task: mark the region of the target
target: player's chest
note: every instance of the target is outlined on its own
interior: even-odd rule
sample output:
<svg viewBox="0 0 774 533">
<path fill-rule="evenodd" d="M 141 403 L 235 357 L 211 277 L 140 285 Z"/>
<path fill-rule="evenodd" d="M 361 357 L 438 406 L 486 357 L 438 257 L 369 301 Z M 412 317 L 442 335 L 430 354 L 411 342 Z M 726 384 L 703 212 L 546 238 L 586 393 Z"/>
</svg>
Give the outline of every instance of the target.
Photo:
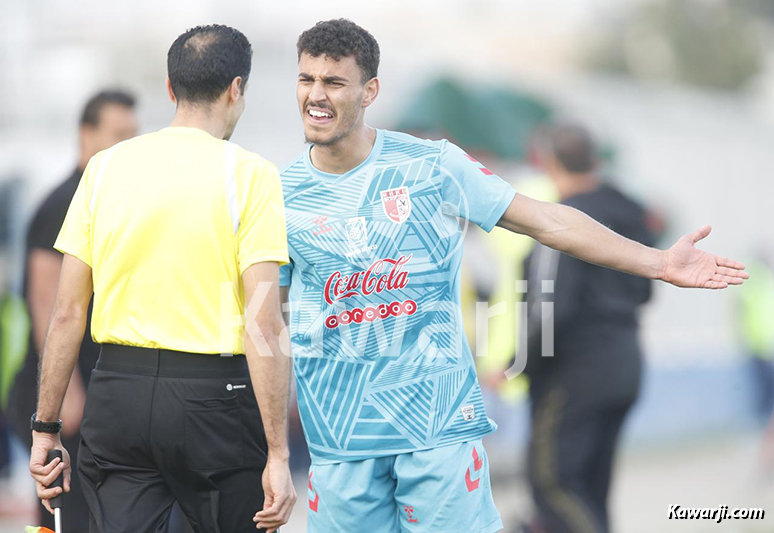
<svg viewBox="0 0 774 533">
<path fill-rule="evenodd" d="M 309 183 L 302 189 L 286 194 L 286 217 L 289 240 L 321 248 L 333 248 L 348 257 L 363 255 L 368 251 L 375 251 L 382 245 L 408 235 L 433 232 L 434 219 L 442 208 L 442 193 L 429 172 L 408 180 L 404 175 L 389 170 L 339 183 Z"/>
</svg>

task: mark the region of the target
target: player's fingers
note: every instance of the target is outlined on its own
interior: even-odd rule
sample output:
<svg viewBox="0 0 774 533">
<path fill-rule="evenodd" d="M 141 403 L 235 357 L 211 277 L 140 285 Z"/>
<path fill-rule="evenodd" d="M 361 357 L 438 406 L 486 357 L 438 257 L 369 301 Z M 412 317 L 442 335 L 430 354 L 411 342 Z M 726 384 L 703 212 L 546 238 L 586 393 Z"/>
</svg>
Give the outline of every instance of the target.
<svg viewBox="0 0 774 533">
<path fill-rule="evenodd" d="M 745 271 L 729 267 L 718 266 L 716 270 L 716 274 L 724 275 L 726 276 L 737 277 L 743 279 L 749 279 L 749 274 Z"/>
<path fill-rule="evenodd" d="M 254 518 L 256 521 L 263 522 L 271 522 L 278 521 L 280 516 L 280 508 L 273 507 L 262 511 L 256 514 Z"/>
<path fill-rule="evenodd" d="M 264 509 L 256 513 L 255 516 L 256 519 L 270 519 L 274 517 L 277 513 L 279 507 L 279 503 L 276 497 L 271 504 L 265 502 Z"/>
<path fill-rule="evenodd" d="M 742 263 L 728 258 L 722 257 L 717 257 L 716 262 L 719 266 L 731 268 L 737 270 L 743 271 L 745 269 L 745 265 Z"/>
<path fill-rule="evenodd" d="M 272 521 L 260 521 L 255 524 L 258 529 L 264 528 L 268 530 L 273 528 L 275 530 L 285 524 L 277 519 Z"/>
<path fill-rule="evenodd" d="M 63 484 L 64 492 L 69 493 L 71 489 L 71 470 L 72 469 L 68 468 L 64 470 L 64 475 Z"/>
<path fill-rule="evenodd" d="M 297 495 L 294 490 L 290 495 L 286 502 L 285 506 L 284 515 L 286 520 L 289 520 L 292 510 L 296 503 L 298 499 Z"/>
<path fill-rule="evenodd" d="M 274 525 L 281 525 L 280 517 L 267 516 L 269 517 L 262 517 L 260 518 L 254 517 L 254 522 L 259 524 L 263 524 L 262 527 L 266 527 Z"/>
<path fill-rule="evenodd" d="M 266 495 L 264 501 L 263 510 L 270 509 L 273 505 L 275 500 L 275 496 L 273 492 L 271 493 Z"/>
<path fill-rule="evenodd" d="M 732 276 L 715 274 L 712 278 L 713 281 L 726 283 L 729 285 L 737 285 L 741 284 L 744 280 L 740 278 Z"/>
<path fill-rule="evenodd" d="M 294 503 L 293 499 L 288 496 L 275 499 L 275 505 L 270 508 L 255 514 L 254 520 L 261 527 L 279 527 L 287 523 L 290 517 Z"/>
<path fill-rule="evenodd" d="M 292 511 L 293 503 L 291 498 L 286 498 L 281 506 L 278 510 L 276 514 L 276 519 L 280 525 L 284 525 L 288 522 L 290 515 Z"/>
<path fill-rule="evenodd" d="M 696 231 L 689 236 L 693 244 L 695 244 L 709 235 L 712 229 L 710 225 L 706 225 Z"/>
<path fill-rule="evenodd" d="M 712 289 L 723 289 L 727 287 L 727 283 L 719 281 L 715 281 L 711 280 L 705 284 L 705 288 Z"/>
<path fill-rule="evenodd" d="M 273 519 L 279 516 L 280 511 L 288 498 L 288 494 L 275 494 L 271 502 L 267 501 L 263 510 L 256 513 L 256 517 L 263 519 Z"/>
<path fill-rule="evenodd" d="M 283 510 L 283 517 L 285 521 L 289 520 L 290 516 L 295 505 L 297 501 L 297 496 L 294 491 L 286 501 Z"/>
</svg>

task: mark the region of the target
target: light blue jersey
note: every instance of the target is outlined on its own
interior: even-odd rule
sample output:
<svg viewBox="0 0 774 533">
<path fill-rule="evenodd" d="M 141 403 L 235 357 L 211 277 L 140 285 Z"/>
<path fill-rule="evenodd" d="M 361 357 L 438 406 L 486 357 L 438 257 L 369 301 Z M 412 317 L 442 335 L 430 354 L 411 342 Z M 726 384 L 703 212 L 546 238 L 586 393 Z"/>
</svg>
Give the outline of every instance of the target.
<svg viewBox="0 0 774 533">
<path fill-rule="evenodd" d="M 486 415 L 472 356 L 465 337 L 460 302 L 462 241 L 469 220 L 490 232 L 515 196 L 513 188 L 450 142 L 421 140 L 402 133 L 379 130 L 370 156 L 356 168 L 342 175 L 327 174 L 313 168 L 308 151 L 282 173 L 291 264 L 281 267 L 280 285 L 290 286 L 290 327 L 295 363 L 299 408 L 313 463 L 322 464 L 400 454 L 473 440 L 492 432 L 496 426 Z"/>
</svg>

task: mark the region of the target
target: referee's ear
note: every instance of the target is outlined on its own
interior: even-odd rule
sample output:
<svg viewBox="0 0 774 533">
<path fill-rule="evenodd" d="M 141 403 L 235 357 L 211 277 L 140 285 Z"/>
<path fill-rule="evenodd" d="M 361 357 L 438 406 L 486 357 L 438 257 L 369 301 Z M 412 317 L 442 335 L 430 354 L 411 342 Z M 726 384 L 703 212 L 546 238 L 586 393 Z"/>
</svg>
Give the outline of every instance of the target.
<svg viewBox="0 0 774 533">
<path fill-rule="evenodd" d="M 169 97 L 173 104 L 177 105 L 177 100 L 172 88 L 170 79 L 168 76 L 166 79 L 166 84 L 168 92 Z"/>
<path fill-rule="evenodd" d="M 242 77 L 237 75 L 232 81 L 230 85 L 228 90 L 230 99 L 233 103 L 237 103 L 241 97 L 243 97 L 246 88 Z"/>
</svg>

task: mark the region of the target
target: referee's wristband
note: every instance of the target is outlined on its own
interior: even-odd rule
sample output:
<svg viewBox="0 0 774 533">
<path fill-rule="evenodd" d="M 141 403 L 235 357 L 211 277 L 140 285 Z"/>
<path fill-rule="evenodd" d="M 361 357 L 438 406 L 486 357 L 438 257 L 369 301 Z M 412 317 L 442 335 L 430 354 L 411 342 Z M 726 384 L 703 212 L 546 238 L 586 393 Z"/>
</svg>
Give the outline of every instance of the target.
<svg viewBox="0 0 774 533">
<path fill-rule="evenodd" d="M 48 422 L 40 421 L 36 419 L 37 412 L 34 412 L 31 418 L 31 430 L 36 432 L 47 433 L 55 434 L 60 432 L 62 428 L 62 423 L 61 419 L 56 422 Z"/>
</svg>

